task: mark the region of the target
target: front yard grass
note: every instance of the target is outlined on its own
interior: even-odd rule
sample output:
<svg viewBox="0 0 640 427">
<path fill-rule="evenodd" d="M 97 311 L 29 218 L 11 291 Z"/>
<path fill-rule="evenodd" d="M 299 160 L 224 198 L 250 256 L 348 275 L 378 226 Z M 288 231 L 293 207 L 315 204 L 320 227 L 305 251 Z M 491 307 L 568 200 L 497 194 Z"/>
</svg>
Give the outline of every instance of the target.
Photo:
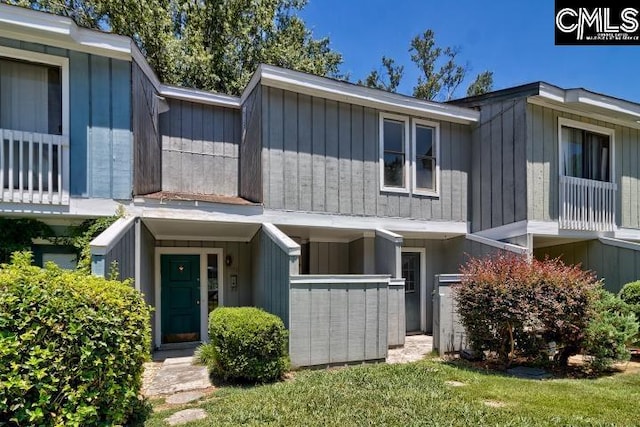
<svg viewBox="0 0 640 427">
<path fill-rule="evenodd" d="M 271 385 L 248 387 L 223 387 L 196 404 L 155 412 L 145 425 L 150 427 L 165 426 L 164 419 L 178 410 L 193 407 L 203 408 L 209 416 L 206 420 L 195 422 L 188 426 L 234 426 L 239 425 L 330 426 L 379 425 L 391 426 L 424 425 L 438 425 L 565 426 L 600 425 L 631 426 L 640 424 L 640 373 L 623 373 L 596 379 L 559 379 L 540 381 L 518 379 L 456 366 L 434 360 L 425 360 L 403 365 L 369 365 L 340 369 L 297 372 L 292 380 Z"/>
</svg>

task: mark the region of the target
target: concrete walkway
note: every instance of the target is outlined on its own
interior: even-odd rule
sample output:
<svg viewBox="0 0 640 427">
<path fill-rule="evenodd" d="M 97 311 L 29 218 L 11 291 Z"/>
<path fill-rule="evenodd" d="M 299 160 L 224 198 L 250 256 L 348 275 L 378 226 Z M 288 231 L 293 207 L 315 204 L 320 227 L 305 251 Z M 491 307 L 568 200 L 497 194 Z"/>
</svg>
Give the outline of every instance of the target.
<svg viewBox="0 0 640 427">
<path fill-rule="evenodd" d="M 209 378 L 209 374 L 206 367 L 193 364 L 193 357 L 176 357 L 165 359 L 143 392 L 144 395 L 149 397 L 153 396 L 168 395 L 186 391 L 206 389 L 212 386 Z"/>
<path fill-rule="evenodd" d="M 399 348 L 389 349 L 386 362 L 391 364 L 400 363 L 408 363 L 420 360 L 424 358 L 424 356 L 432 352 L 433 346 L 433 337 L 429 335 L 411 335 L 405 337 L 405 345 Z"/>
</svg>

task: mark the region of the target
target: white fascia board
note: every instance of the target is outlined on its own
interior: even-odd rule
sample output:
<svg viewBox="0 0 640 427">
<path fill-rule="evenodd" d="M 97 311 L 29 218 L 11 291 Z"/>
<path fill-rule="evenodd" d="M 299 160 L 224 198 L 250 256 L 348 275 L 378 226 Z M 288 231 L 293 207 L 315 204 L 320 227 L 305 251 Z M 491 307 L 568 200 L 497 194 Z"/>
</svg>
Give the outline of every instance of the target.
<svg viewBox="0 0 640 427">
<path fill-rule="evenodd" d="M 528 254 L 529 251 L 528 248 L 508 243 L 498 241 L 494 240 L 484 237 L 472 234 L 466 235 L 466 239 L 485 245 L 493 247 L 514 253 L 521 254 Z"/>
<path fill-rule="evenodd" d="M 614 231 L 614 236 L 616 239 L 629 240 L 635 240 L 640 241 L 640 230 L 636 229 L 626 228 L 619 228 Z"/>
<path fill-rule="evenodd" d="M 366 87 L 299 72 L 266 65 L 261 65 L 259 69 L 260 81 L 263 85 L 292 91 L 333 100 L 375 108 L 381 110 L 401 113 L 424 118 L 436 119 L 459 123 L 467 124 L 479 122 L 480 112 L 472 109 L 417 99 Z M 245 92 L 249 92 L 252 88 L 250 84 Z"/>
<path fill-rule="evenodd" d="M 611 238 L 605 237 L 599 237 L 599 241 L 603 244 L 629 250 L 640 251 L 640 243 L 626 241 L 618 239 Z"/>
<path fill-rule="evenodd" d="M 484 237 L 495 240 L 501 240 L 521 236 L 527 234 L 527 220 L 523 220 L 517 222 L 476 232 L 474 234 L 479 236 Z"/>
<path fill-rule="evenodd" d="M 263 223 L 262 226 L 262 230 L 282 249 L 290 256 L 299 256 L 301 253 L 301 247 L 294 241 L 288 236 L 275 226 L 269 223 Z"/>
<path fill-rule="evenodd" d="M 120 218 L 94 239 L 90 243 L 91 253 L 97 255 L 105 255 L 134 224 L 136 220 L 136 217 L 131 217 L 127 218 Z"/>
<path fill-rule="evenodd" d="M 390 279 L 390 275 L 345 275 L 295 275 L 290 277 L 290 284 L 310 284 L 331 285 L 365 283 L 389 283 Z M 404 282 L 404 278 L 400 280 Z"/>
<path fill-rule="evenodd" d="M 399 243 L 400 245 L 403 241 L 403 236 L 400 235 L 387 230 L 381 229 L 375 229 L 376 237 L 380 237 L 390 241 L 394 243 Z"/>
<path fill-rule="evenodd" d="M 21 7 L 0 4 L 0 36 L 65 48 L 125 60 L 131 60 L 131 41 L 129 37 L 78 27 L 72 19 L 44 12 L 36 11 Z"/>
<path fill-rule="evenodd" d="M 389 286 L 392 287 L 400 287 L 404 288 L 405 284 L 405 279 L 403 278 L 390 278 L 389 281 Z"/>
<path fill-rule="evenodd" d="M 577 103 L 595 107 L 633 116 L 640 119 L 640 105 L 627 101 L 593 93 L 582 89 L 571 89 L 566 91 L 565 102 L 570 103 Z"/>
<path fill-rule="evenodd" d="M 193 102 L 230 108 L 239 109 L 241 104 L 240 98 L 233 96 L 210 92 L 194 89 L 190 89 L 162 84 L 160 87 L 159 93 L 163 96 L 170 98 Z"/>
</svg>

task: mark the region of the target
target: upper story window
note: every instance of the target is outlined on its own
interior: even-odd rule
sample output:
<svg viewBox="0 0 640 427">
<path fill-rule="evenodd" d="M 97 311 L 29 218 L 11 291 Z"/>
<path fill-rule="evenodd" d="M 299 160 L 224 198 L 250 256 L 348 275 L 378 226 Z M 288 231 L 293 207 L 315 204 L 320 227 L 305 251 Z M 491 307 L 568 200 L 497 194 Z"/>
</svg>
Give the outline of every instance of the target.
<svg viewBox="0 0 640 427">
<path fill-rule="evenodd" d="M 438 140 L 437 136 L 439 127 L 437 123 L 414 120 L 413 127 L 414 131 L 413 140 L 413 153 L 414 157 L 413 161 L 414 185 L 414 191 L 418 193 L 437 194 L 437 172 L 439 167 L 437 162 L 438 148 Z"/>
<path fill-rule="evenodd" d="M 54 135 L 62 135 L 67 133 L 68 111 L 68 59 L 61 57 L 16 49 L 0 47 L 0 128 Z"/>
<path fill-rule="evenodd" d="M 410 193 L 437 196 L 438 178 L 439 167 L 438 163 L 439 147 L 439 125 L 436 123 L 383 113 L 380 114 L 380 152 L 381 186 L 382 191 Z M 410 123 L 412 132 L 409 133 Z"/>
<path fill-rule="evenodd" d="M 560 119 L 560 132 L 561 162 L 560 167 L 561 175 L 566 176 L 605 182 L 612 181 L 613 157 L 613 148 L 614 130 L 565 119 Z"/>
</svg>

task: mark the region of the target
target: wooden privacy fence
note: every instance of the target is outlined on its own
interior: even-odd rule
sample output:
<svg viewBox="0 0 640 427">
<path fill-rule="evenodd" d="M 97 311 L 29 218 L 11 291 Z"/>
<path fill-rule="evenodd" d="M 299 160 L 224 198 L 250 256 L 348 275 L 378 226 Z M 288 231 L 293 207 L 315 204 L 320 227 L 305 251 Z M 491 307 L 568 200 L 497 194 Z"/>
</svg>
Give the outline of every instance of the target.
<svg viewBox="0 0 640 427">
<path fill-rule="evenodd" d="M 389 275 L 291 275 L 290 280 L 290 356 L 293 367 L 339 364 L 372 360 L 383 360 L 387 357 L 389 320 L 388 313 L 389 287 Z"/>
<path fill-rule="evenodd" d="M 69 140 L 67 136 L 28 132 L 5 129 L 0 129 L 1 144 L 0 151 L 0 186 L 2 190 L 0 194 L 0 201 L 6 202 L 46 204 L 69 204 L 68 188 L 69 182 Z"/>
</svg>

